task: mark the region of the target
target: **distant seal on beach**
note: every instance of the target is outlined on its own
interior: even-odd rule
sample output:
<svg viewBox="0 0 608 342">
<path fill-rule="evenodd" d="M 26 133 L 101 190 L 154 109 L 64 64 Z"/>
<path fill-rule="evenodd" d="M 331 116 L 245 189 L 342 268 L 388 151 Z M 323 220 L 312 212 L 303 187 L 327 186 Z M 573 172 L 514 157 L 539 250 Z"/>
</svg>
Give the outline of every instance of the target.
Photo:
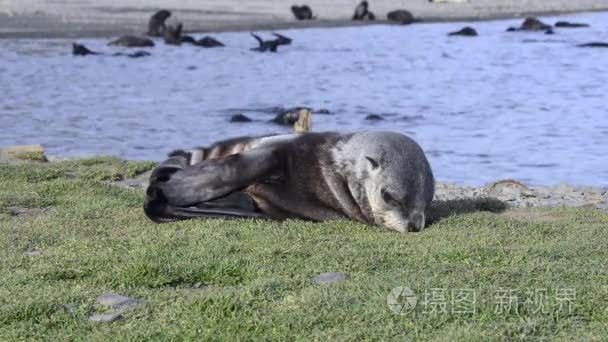
<svg viewBox="0 0 608 342">
<path fill-rule="evenodd" d="M 163 36 L 165 43 L 169 45 L 181 45 L 182 41 L 182 33 L 183 25 L 180 23 L 175 26 L 176 27 L 171 26 L 167 26 L 166 30 L 164 31 Z"/>
<path fill-rule="evenodd" d="M 535 17 L 527 17 L 523 22 L 520 27 L 510 27 L 506 30 L 510 32 L 517 31 L 546 31 L 552 29 L 552 26 L 544 23 L 539 19 Z"/>
<path fill-rule="evenodd" d="M 163 36 L 165 29 L 166 31 L 165 21 L 171 16 L 171 12 L 167 10 L 159 10 L 153 15 L 151 17 L 148 24 L 148 30 L 147 34 L 150 36 L 156 36 L 160 37 Z"/>
<path fill-rule="evenodd" d="M 281 220 L 291 218 L 319 221 L 347 218 L 363 223 L 376 225 L 401 232 L 422 230 L 425 226 L 426 211 L 434 195 L 434 177 L 424 152 L 414 140 L 398 133 L 377 131 L 343 134 L 330 132 L 278 135 L 253 138 L 241 137 L 186 151 L 175 151 L 151 173 L 144 206 L 145 214 L 152 220 L 159 223 L 194 218 L 260 218 Z"/>
<path fill-rule="evenodd" d="M 363 0 L 365 1 L 362 1 L 356 6 L 355 11 L 353 15 L 352 20 L 375 20 L 375 16 L 374 13 L 369 10 L 369 6 L 368 1 Z"/>
<path fill-rule="evenodd" d="M 298 6 L 294 4 L 291 8 L 292 13 L 297 20 L 310 20 L 315 19 L 312 12 L 311 8 L 307 5 Z"/>
<path fill-rule="evenodd" d="M 387 20 L 397 22 L 400 24 L 405 25 L 413 23 L 415 21 L 414 17 L 411 12 L 410 12 L 406 10 L 396 10 L 389 12 L 387 15 Z"/>
</svg>

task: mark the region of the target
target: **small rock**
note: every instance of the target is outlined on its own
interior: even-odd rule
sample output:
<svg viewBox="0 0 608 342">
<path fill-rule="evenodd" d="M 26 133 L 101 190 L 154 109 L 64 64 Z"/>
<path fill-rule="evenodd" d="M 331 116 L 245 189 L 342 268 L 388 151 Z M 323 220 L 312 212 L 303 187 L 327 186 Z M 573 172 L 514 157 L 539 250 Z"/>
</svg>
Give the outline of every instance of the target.
<svg viewBox="0 0 608 342">
<path fill-rule="evenodd" d="M 385 119 L 381 116 L 376 114 L 371 114 L 367 116 L 366 116 L 365 120 L 376 121 L 383 120 Z"/>
<path fill-rule="evenodd" d="M 62 304 L 63 309 L 66 311 L 71 314 L 75 314 L 76 310 L 74 306 L 71 304 Z"/>
<path fill-rule="evenodd" d="M 39 256 L 43 253 L 39 250 L 36 249 L 26 252 L 27 255 L 31 257 Z"/>
<path fill-rule="evenodd" d="M 123 316 L 119 313 L 112 313 L 108 314 L 95 314 L 89 317 L 89 320 L 95 322 L 112 322 L 117 320 L 122 319 Z"/>
<path fill-rule="evenodd" d="M 199 289 L 203 286 L 201 282 L 199 282 L 195 283 L 192 287 L 194 289 Z"/>
<path fill-rule="evenodd" d="M 253 120 L 248 117 L 242 114 L 236 114 L 231 117 L 229 121 L 235 123 L 247 122 L 251 122 Z"/>
<path fill-rule="evenodd" d="M 117 294 L 110 293 L 108 294 L 104 294 L 97 297 L 96 300 L 98 304 L 110 307 L 114 310 L 123 310 L 133 306 L 138 305 L 141 301 L 140 299 L 136 299 L 121 295 Z"/>
<path fill-rule="evenodd" d="M 340 281 L 344 281 L 346 279 L 346 275 L 344 273 L 340 272 L 325 272 L 327 273 L 322 273 L 317 276 L 313 278 L 313 282 L 317 284 L 323 284 L 336 282 Z"/>
<path fill-rule="evenodd" d="M 197 66 L 193 66 L 191 66 L 193 65 L 189 66 L 185 69 L 192 71 L 193 70 L 197 70 Z"/>
</svg>

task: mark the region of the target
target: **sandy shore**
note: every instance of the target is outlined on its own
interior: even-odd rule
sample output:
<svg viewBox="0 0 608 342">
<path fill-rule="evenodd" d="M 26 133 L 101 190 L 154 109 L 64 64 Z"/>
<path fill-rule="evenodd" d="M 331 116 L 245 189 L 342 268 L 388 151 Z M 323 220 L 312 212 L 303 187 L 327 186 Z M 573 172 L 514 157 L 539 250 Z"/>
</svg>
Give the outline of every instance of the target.
<svg viewBox="0 0 608 342">
<path fill-rule="evenodd" d="M 298 22 L 294 20 L 289 8 L 292 3 L 281 0 L 250 0 L 245 2 L 236 0 L 119 0 L 82 0 L 78 1 L 60 0 L 51 1 L 31 0 L 0 0 L 0 38 L 21 37 L 101 37 L 129 33 L 134 34 L 144 32 L 149 15 L 162 7 L 171 10 L 174 15 L 170 20 L 183 22 L 188 32 L 229 31 L 271 29 L 298 27 L 320 27 L 354 25 L 349 19 L 358 0 L 310 0 L 303 2 L 311 6 L 318 20 L 306 22 Z M 369 5 L 379 19 L 384 19 L 388 11 L 396 9 L 407 9 L 420 19 L 429 21 L 446 20 L 462 21 L 526 16 L 530 14 L 535 15 L 608 10 L 608 0 L 512 0 L 508 1 L 488 0 L 471 0 L 467 3 L 430 3 L 426 0 L 372 0 Z"/>
</svg>

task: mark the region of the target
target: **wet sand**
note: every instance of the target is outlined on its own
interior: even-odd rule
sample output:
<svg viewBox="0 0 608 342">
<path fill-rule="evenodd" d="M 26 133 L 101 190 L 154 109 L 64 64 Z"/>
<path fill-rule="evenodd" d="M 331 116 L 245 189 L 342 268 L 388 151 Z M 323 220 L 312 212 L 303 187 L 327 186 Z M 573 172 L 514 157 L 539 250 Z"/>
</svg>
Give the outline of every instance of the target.
<svg viewBox="0 0 608 342">
<path fill-rule="evenodd" d="M 358 0 L 335 0 L 330 3 L 322 0 L 311 0 L 303 2 L 311 6 L 318 20 L 302 22 L 294 20 L 289 8 L 291 4 L 282 0 L 253 0 L 245 2 L 234 0 L 215 1 L 211 0 L 82 0 L 78 1 L 60 0 L 43 1 L 37 0 L 0 0 L 0 38 L 106 37 L 122 34 L 136 34 L 144 32 L 149 16 L 158 9 L 165 8 L 173 11 L 173 16 L 168 20 L 183 22 L 187 32 L 206 32 L 278 29 L 304 27 L 326 27 L 371 24 L 349 21 Z M 508 1 L 488 0 L 471 0 L 467 3 L 430 3 L 426 0 L 371 0 L 370 7 L 379 20 L 373 23 L 385 23 L 386 13 L 395 9 L 407 9 L 422 21 L 467 21 L 577 12 L 608 10 L 608 0 L 512 0 Z"/>
</svg>

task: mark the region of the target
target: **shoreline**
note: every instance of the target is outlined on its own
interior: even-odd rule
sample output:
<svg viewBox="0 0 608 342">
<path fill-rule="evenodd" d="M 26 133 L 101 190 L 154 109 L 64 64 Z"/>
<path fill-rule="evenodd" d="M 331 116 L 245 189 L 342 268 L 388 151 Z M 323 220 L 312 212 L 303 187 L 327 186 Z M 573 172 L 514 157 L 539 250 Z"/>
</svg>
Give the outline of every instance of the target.
<svg viewBox="0 0 608 342">
<path fill-rule="evenodd" d="M 512 209 L 525 208 L 570 207 L 590 207 L 608 212 L 608 187 L 567 184 L 551 185 L 529 185 L 513 179 L 503 179 L 476 186 L 468 185 L 436 180 L 434 202 L 467 201 L 479 201 L 485 199 L 497 200 Z M 76 162 L 89 159 L 106 158 L 102 156 L 67 158 L 46 155 L 38 149 L 40 145 L 32 145 L 13 149 L 0 149 L 0 166 L 5 166 L 29 164 L 54 164 L 66 162 Z M 151 171 L 147 171 L 130 178 L 122 178 L 109 182 L 114 185 L 127 188 L 145 190 L 147 186 Z M 126 163 L 131 161 L 109 156 Z M 143 161 L 150 163 L 157 163 L 150 161 Z"/>
<path fill-rule="evenodd" d="M 527 3 L 520 6 L 511 1 L 511 6 L 493 4 L 497 1 L 479 0 L 473 4 L 431 4 L 419 2 L 408 3 L 404 6 L 383 3 L 384 1 L 374 1 L 380 9 L 376 12 L 379 20 L 362 22 L 349 20 L 349 4 L 344 0 L 339 0 L 337 5 L 312 5 L 313 9 L 317 8 L 320 19 L 305 21 L 297 21 L 293 19 L 287 5 L 277 4 L 271 0 L 265 1 L 257 0 L 251 10 L 239 11 L 239 5 L 229 1 L 222 7 L 210 1 L 201 1 L 195 4 L 190 3 L 180 4 L 168 1 L 166 7 L 173 11 L 173 16 L 169 18 L 168 23 L 184 22 L 184 33 L 210 33 L 270 30 L 348 27 L 376 25 L 399 25 L 385 20 L 385 11 L 390 8 L 405 8 L 411 11 L 420 23 L 471 22 L 516 19 L 522 19 L 527 16 L 560 16 L 608 11 L 608 0 L 602 0 L 594 3 L 587 1 L 565 7 L 558 2 L 549 0 L 535 7 Z M 79 7 L 58 1 L 56 5 L 28 5 L 28 0 L 21 0 L 18 5 L 13 3 L 5 4 L 0 0 L 0 39 L 77 38 L 103 38 L 128 34 L 143 35 L 150 15 L 157 7 L 145 7 L 136 0 L 125 0 L 125 5 L 114 3 L 110 0 L 101 0 L 99 4 Z M 344 10 L 338 9 L 339 6 L 344 6 Z"/>
</svg>

